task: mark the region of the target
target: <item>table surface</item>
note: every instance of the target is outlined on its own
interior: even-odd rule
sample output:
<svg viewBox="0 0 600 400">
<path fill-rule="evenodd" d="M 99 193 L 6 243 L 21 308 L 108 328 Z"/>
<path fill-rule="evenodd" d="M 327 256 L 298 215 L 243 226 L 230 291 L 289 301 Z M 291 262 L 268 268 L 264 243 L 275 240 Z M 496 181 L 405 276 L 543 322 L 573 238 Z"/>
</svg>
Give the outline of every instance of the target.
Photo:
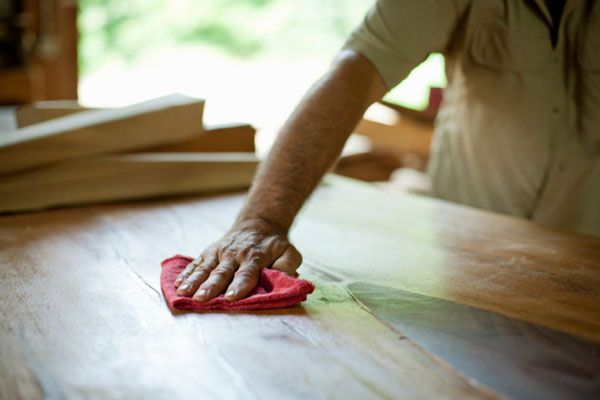
<svg viewBox="0 0 600 400">
<path fill-rule="evenodd" d="M 302 212 L 290 236 L 306 259 L 299 272 L 316 283 L 317 289 L 301 307 L 259 312 L 214 312 L 173 315 L 166 306 L 159 287 L 160 260 L 177 253 L 195 255 L 226 231 L 245 198 L 241 193 L 95 206 L 0 217 L 0 398 L 248 398 L 497 398 L 497 394 L 473 383 L 381 323 L 351 299 L 345 288 L 350 281 L 370 282 L 471 305 L 600 342 L 600 239 L 546 228 L 525 221 L 435 200 L 409 195 L 385 193 L 369 185 L 336 177 L 328 177 Z"/>
</svg>

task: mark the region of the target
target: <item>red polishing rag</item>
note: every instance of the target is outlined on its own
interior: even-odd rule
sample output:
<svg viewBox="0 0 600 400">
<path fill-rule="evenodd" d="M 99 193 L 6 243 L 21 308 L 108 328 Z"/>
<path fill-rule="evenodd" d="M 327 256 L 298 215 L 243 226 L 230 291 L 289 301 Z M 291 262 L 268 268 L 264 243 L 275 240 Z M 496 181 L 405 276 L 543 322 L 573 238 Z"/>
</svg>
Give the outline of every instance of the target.
<svg viewBox="0 0 600 400">
<path fill-rule="evenodd" d="M 314 285 L 309 281 L 292 277 L 283 272 L 273 269 L 263 268 L 256 288 L 245 298 L 232 302 L 226 301 L 223 294 L 206 302 L 201 302 L 194 300 L 190 297 L 181 296 L 176 293 L 176 288 L 173 283 L 177 276 L 193 259 L 189 257 L 178 255 L 167 259 L 162 262 L 161 283 L 162 290 L 169 306 L 172 310 L 182 310 L 199 311 L 211 309 L 230 309 L 234 310 L 249 309 L 272 309 L 289 307 L 306 300 L 308 294 L 313 293 Z"/>
</svg>

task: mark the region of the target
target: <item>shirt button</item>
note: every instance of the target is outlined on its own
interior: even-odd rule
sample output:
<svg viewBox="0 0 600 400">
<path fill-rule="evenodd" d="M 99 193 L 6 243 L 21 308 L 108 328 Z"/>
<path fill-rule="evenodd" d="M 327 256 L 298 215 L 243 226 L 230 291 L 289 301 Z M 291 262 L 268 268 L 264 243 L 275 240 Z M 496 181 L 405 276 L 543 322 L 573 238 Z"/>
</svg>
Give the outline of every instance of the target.
<svg viewBox="0 0 600 400">
<path fill-rule="evenodd" d="M 556 54 L 555 53 L 552 57 L 552 62 L 556 64 L 557 63 L 559 62 L 559 56 Z"/>
<path fill-rule="evenodd" d="M 558 172 L 563 172 L 565 170 L 565 166 L 564 163 L 559 163 L 557 167 Z"/>
<path fill-rule="evenodd" d="M 554 115 L 558 115 L 560 112 L 560 108 L 558 107 L 554 107 L 552 108 L 552 112 Z"/>
</svg>

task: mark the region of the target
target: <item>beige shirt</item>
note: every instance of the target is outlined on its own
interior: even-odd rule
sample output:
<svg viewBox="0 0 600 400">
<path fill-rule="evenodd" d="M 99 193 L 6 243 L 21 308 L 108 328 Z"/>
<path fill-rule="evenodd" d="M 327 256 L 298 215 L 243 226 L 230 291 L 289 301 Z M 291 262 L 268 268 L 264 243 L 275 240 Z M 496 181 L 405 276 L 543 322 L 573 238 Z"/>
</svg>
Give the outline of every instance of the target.
<svg viewBox="0 0 600 400">
<path fill-rule="evenodd" d="M 448 85 L 437 122 L 430 169 L 433 196 L 481 208 L 528 218 L 544 224 L 567 228 L 600 236 L 600 0 L 567 0 L 559 26 L 554 26 L 544 0 L 379 0 L 345 45 L 367 57 L 377 68 L 388 88 L 394 87 L 433 51 L 445 54 Z M 552 39 L 555 28 L 556 44 Z"/>
</svg>

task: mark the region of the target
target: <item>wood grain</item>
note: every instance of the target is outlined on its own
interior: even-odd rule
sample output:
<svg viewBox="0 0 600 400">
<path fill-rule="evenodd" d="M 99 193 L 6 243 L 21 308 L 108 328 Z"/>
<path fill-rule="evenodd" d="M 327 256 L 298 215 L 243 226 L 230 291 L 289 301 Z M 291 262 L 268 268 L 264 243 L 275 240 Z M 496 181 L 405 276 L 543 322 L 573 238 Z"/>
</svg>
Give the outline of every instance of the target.
<svg viewBox="0 0 600 400">
<path fill-rule="evenodd" d="M 375 316 L 399 333 L 467 376 L 509 398 L 517 400 L 534 400 L 591 399 L 600 396 L 600 343 L 583 340 L 561 332 L 480 309 L 384 286 L 356 282 L 348 285 L 351 295 Z"/>
<path fill-rule="evenodd" d="M 321 266 L 342 279 L 365 281 L 473 306 L 552 328 L 596 341 L 600 340 L 600 238 L 547 228 L 529 221 L 410 194 L 385 194 L 375 187 L 336 177 L 322 188 L 319 197 L 311 202 L 299 219 L 293 238 L 306 257 L 319 262 Z M 314 245 L 316 236 L 323 245 Z"/>
<path fill-rule="evenodd" d="M 177 253 L 195 255 L 226 232 L 243 202 L 244 194 L 218 195 L 68 209 L 0 217 L 0 398 L 202 398 L 413 398 L 417 399 L 498 398 L 496 394 L 471 384 L 467 379 L 386 327 L 350 299 L 344 287 L 351 281 L 369 281 L 490 309 L 589 337 L 597 337 L 600 239 L 547 229 L 531 223 L 416 196 L 395 196 L 343 178 L 330 177 L 317 191 L 295 225 L 291 237 L 305 257 L 299 273 L 318 285 L 304 306 L 281 311 L 171 315 L 162 298 L 159 284 L 160 260 Z"/>
<path fill-rule="evenodd" d="M 5 176 L 0 182 L 0 212 L 12 212 L 51 208 L 59 206 L 89 204 L 111 201 L 156 197 L 179 194 L 243 189 L 249 187 L 259 162 L 253 153 L 136 153 L 124 155 L 81 159 L 57 164 L 47 167 Z"/>
<path fill-rule="evenodd" d="M 202 132 L 203 101 L 180 95 L 173 95 L 122 108 L 85 111 L 33 125 L 0 136 L 0 173 L 13 172 L 59 161 L 86 156 L 133 150 L 190 139 Z"/>
<path fill-rule="evenodd" d="M 308 256 L 300 273 L 317 283 L 317 290 L 302 307 L 276 311 L 171 315 L 161 295 L 159 284 L 160 260 L 176 253 L 195 254 L 227 231 L 244 199 L 241 194 L 70 209 L 26 215 L 0 217 L 0 347 L 9 357 L 0 357 L 0 398 L 32 398 L 53 397 L 101 399 L 134 398 L 233 398 L 245 399 L 272 398 L 312 399 L 353 398 L 476 399 L 497 398 L 494 394 L 476 388 L 456 373 L 434 362 L 426 353 L 403 340 L 352 301 L 345 290 L 345 285 Z M 327 246 L 317 235 L 310 246 Z M 319 192 L 313 201 L 320 202 L 327 193 Z"/>
</svg>

